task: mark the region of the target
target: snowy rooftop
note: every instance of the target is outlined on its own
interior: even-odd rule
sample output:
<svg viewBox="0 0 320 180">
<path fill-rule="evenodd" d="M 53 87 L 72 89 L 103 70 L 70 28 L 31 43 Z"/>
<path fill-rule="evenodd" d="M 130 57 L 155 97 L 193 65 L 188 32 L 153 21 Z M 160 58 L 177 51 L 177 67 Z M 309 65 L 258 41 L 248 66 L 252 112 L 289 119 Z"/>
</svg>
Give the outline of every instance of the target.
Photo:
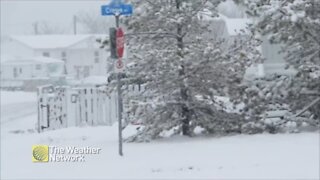
<svg viewBox="0 0 320 180">
<path fill-rule="evenodd" d="M 244 31 L 243 33 L 247 34 L 248 32 L 247 28 L 249 24 L 253 23 L 251 22 L 253 21 L 247 18 L 229 18 L 221 13 L 220 12 L 218 17 L 213 17 L 209 14 L 212 14 L 208 11 L 201 14 L 200 14 L 203 19 L 207 21 L 224 21 L 226 26 L 227 31 L 230 36 L 233 36 L 237 35 L 243 31 Z"/>
<path fill-rule="evenodd" d="M 1 53 L 0 60 L 1 63 L 9 60 L 9 59 L 13 59 L 11 58 L 13 57 L 7 54 Z"/>
<path fill-rule="evenodd" d="M 61 60 L 47 57 L 43 57 L 39 56 L 40 57 L 24 58 L 17 58 L 7 61 L 3 62 L 3 64 L 8 64 L 12 65 L 17 64 L 25 64 L 42 63 L 65 63 Z"/>
<path fill-rule="evenodd" d="M 248 32 L 247 28 L 250 23 L 251 25 L 252 21 L 250 19 L 240 18 L 226 18 L 228 19 L 224 19 L 226 24 L 227 30 L 229 34 L 230 35 L 235 36 L 233 35 L 237 35 L 243 31 L 247 34 Z"/>
<path fill-rule="evenodd" d="M 90 76 L 86 78 L 82 81 L 82 84 L 90 85 L 105 84 L 107 83 L 107 78 L 104 76 Z"/>
<path fill-rule="evenodd" d="M 108 35 L 29 35 L 25 36 L 11 36 L 11 38 L 28 46 L 34 49 L 52 49 L 67 48 L 90 38 L 95 39 L 103 37 L 105 37 Z"/>
</svg>

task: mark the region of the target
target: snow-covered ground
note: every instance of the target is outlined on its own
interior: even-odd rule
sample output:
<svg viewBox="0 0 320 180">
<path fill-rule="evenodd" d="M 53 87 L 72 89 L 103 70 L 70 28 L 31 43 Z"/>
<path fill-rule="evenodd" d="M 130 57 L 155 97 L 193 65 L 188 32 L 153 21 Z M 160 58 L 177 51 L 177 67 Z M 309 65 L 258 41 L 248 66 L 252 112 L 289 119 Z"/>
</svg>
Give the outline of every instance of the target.
<svg viewBox="0 0 320 180">
<path fill-rule="evenodd" d="M 0 93 L 1 109 L 0 107 L 1 117 L 1 136 L 5 136 L 8 131 L 12 131 L 27 130 L 34 129 L 37 117 L 37 110 L 36 93 L 32 92 L 28 92 L 14 91 L 15 92 L 7 91 L 1 91 Z"/>
<path fill-rule="evenodd" d="M 186 179 L 198 179 L 202 178 L 213 179 L 319 179 L 319 166 L 320 138 L 319 133 L 286 134 L 272 135 L 268 134 L 256 135 L 242 135 L 226 137 L 197 137 L 193 138 L 177 137 L 162 139 L 148 143 L 124 143 L 124 157 L 117 156 L 117 125 L 110 127 L 76 127 L 46 132 L 39 134 L 27 129 L 33 128 L 37 118 L 35 108 L 31 103 L 36 103 L 36 97 L 34 93 L 13 92 L 7 92 L 1 91 L 1 179 L 60 179 L 77 178 L 88 179 L 151 179 L 155 178 Z M 35 163 L 31 162 L 32 145 L 43 144 L 61 147 L 69 146 L 84 147 L 94 147 L 103 149 L 100 154 L 86 156 L 85 162 L 61 162 Z M 135 127 L 130 126 L 123 132 L 127 137 L 135 131 Z M 14 114 L 15 118 L 9 118 Z M 24 112 L 26 108 L 28 113 Z"/>
</svg>

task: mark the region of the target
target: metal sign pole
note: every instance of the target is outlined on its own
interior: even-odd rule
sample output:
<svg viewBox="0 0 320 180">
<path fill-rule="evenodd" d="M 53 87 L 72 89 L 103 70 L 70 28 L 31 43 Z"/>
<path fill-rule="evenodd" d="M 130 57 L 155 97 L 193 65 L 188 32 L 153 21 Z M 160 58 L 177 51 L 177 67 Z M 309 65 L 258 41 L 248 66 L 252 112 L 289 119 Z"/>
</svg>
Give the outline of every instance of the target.
<svg viewBox="0 0 320 180">
<path fill-rule="evenodd" d="M 102 5 L 101 8 L 101 14 L 104 16 L 110 16 L 114 15 L 115 16 L 117 32 L 117 34 L 119 30 L 119 36 L 118 34 L 116 35 L 123 38 L 123 33 L 122 29 L 119 28 L 119 21 L 120 15 L 132 15 L 133 11 L 133 9 L 132 5 L 128 4 L 124 4 L 121 0 L 113 0 L 107 5 Z M 117 77 L 117 83 L 118 103 L 118 120 L 119 149 L 119 155 L 123 157 L 122 140 L 122 111 L 123 109 L 121 91 L 121 76 L 120 72 L 118 72 Z M 119 51 L 117 48 L 117 53 L 121 54 L 116 58 L 117 62 L 114 63 L 118 66 L 114 67 L 120 69 L 118 70 L 123 70 L 124 66 L 120 58 L 122 58 L 124 49 L 124 47 L 120 47 Z"/>
<path fill-rule="evenodd" d="M 119 155 L 122 156 L 123 156 L 122 141 L 122 104 L 121 87 L 121 80 L 120 73 L 117 73 L 117 86 L 118 102 L 118 132 L 119 148 Z M 116 28 L 119 28 L 119 21 L 120 15 L 115 15 L 116 24 Z"/>
</svg>

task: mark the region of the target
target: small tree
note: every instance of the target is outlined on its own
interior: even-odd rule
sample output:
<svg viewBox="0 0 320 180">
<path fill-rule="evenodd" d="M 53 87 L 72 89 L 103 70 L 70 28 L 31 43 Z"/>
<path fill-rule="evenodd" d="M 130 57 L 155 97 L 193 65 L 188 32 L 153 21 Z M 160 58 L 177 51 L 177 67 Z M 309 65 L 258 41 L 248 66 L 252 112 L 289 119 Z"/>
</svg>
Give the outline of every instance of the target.
<svg viewBox="0 0 320 180">
<path fill-rule="evenodd" d="M 209 12 L 212 17 L 218 17 L 216 8 L 220 1 L 202 1 L 180 0 L 147 1 L 131 0 L 136 10 L 134 15 L 126 23 L 128 30 L 137 36 L 131 38 L 129 43 L 131 59 L 135 65 L 128 72 L 131 82 L 139 81 L 144 83 L 146 90 L 139 95 L 126 94 L 129 101 L 131 113 L 135 115 L 134 119 L 140 119 L 146 127 L 130 140 L 139 140 L 159 137 L 165 131 L 173 130 L 184 135 L 191 136 L 195 127 L 199 126 L 203 128 L 209 133 L 217 133 L 240 132 L 244 115 L 226 111 L 225 105 L 217 100 L 216 96 L 226 96 L 233 97 L 235 103 L 239 103 L 245 88 L 242 83 L 243 76 L 246 69 L 252 62 L 260 60 L 260 55 L 258 51 L 256 42 L 249 38 L 236 40 L 232 46 L 223 46 L 224 42 L 212 36 L 209 29 L 210 21 L 202 20 L 199 15 Z"/>
</svg>

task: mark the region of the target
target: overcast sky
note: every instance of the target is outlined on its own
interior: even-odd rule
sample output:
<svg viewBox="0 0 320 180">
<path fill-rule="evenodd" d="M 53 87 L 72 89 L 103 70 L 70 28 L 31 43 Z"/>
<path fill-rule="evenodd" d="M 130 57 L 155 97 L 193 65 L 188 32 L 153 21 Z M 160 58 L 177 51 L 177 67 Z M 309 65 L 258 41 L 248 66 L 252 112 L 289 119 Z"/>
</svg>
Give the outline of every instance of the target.
<svg viewBox="0 0 320 180">
<path fill-rule="evenodd" d="M 56 26 L 63 28 L 68 33 L 73 33 L 73 25 L 72 23 L 74 15 L 82 11 L 86 11 L 92 13 L 97 13 L 97 16 L 100 16 L 100 9 L 101 5 L 110 3 L 109 0 L 0 0 L 1 6 L 1 35 L 18 34 L 34 34 L 34 30 L 33 25 L 36 22 L 45 22 L 50 24 Z M 220 11 L 233 17 L 239 16 L 239 11 L 235 10 L 237 9 L 236 5 L 231 1 L 233 0 L 229 0 L 220 6 Z M 113 21 L 112 17 L 103 17 L 105 18 L 109 18 L 111 23 Z"/>
<path fill-rule="evenodd" d="M 39 22 L 44 21 L 61 26 L 62 27 L 68 29 L 69 32 L 72 32 L 72 21 L 73 15 L 81 11 L 95 12 L 100 16 L 100 6 L 104 4 L 108 4 L 108 0 L 67 0 L 0 0 L 1 4 L 1 35 L 16 34 L 30 34 L 34 33 L 32 24 L 35 22 Z"/>
</svg>

